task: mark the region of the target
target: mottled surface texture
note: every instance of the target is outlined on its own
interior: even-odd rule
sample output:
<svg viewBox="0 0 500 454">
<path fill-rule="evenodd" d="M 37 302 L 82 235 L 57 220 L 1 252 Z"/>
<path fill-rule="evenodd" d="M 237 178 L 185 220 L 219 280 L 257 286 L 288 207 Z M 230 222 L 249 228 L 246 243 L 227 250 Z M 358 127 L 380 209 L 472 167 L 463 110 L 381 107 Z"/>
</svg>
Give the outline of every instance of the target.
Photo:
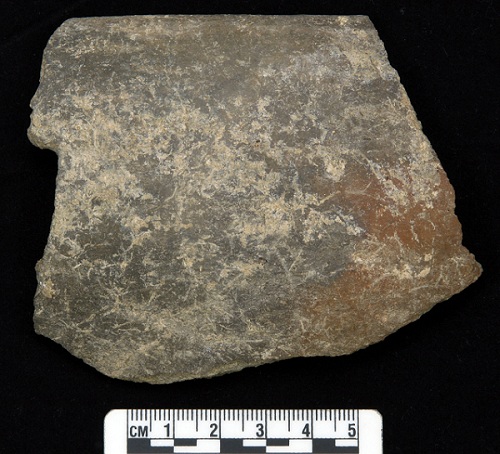
<svg viewBox="0 0 500 454">
<path fill-rule="evenodd" d="M 32 102 L 33 112 L 29 136 L 35 145 L 56 151 L 59 157 L 55 212 L 44 256 L 37 266 L 39 285 L 35 301 L 35 324 L 37 332 L 49 337 L 107 375 L 129 380 L 163 383 L 230 372 L 249 366 L 297 356 L 344 355 L 380 340 L 470 284 L 480 275 L 480 267 L 461 243 L 461 227 L 454 213 L 454 192 L 420 125 L 395 70 L 390 66 L 382 43 L 368 17 L 172 16 L 74 19 L 66 22 L 55 32 L 45 51 L 40 86 Z"/>
</svg>

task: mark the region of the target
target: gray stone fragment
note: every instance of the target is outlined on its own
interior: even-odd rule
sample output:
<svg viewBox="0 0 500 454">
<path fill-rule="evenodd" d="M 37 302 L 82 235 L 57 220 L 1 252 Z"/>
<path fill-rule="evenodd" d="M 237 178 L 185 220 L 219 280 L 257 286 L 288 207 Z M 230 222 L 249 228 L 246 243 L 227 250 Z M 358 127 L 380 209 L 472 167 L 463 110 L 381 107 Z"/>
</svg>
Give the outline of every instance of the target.
<svg viewBox="0 0 500 454">
<path fill-rule="evenodd" d="M 37 265 L 39 285 L 35 299 L 35 328 L 108 376 L 157 384 L 211 376 L 290 357 L 347 354 L 380 340 L 478 279 L 480 267 L 461 243 L 461 227 L 454 213 L 454 192 L 420 125 L 395 70 L 389 65 L 384 47 L 368 17 L 282 16 L 156 16 L 75 19 L 65 22 L 53 35 L 45 51 L 40 86 L 32 102 L 33 111 L 29 137 L 36 146 L 53 149 L 59 157 L 55 211 L 44 256 Z"/>
</svg>

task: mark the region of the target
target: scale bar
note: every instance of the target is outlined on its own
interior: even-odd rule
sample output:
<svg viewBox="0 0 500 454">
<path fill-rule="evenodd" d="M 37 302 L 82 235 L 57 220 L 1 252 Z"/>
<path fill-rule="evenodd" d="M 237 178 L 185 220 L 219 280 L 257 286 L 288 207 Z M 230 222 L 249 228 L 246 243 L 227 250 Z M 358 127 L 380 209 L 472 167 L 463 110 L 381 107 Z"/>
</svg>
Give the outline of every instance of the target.
<svg viewBox="0 0 500 454">
<path fill-rule="evenodd" d="M 382 454 L 382 419 L 379 412 L 372 410 L 340 410 L 336 409 L 300 410 L 213 410 L 199 409 L 135 410 L 113 410 L 105 417 L 105 454 Z"/>
</svg>

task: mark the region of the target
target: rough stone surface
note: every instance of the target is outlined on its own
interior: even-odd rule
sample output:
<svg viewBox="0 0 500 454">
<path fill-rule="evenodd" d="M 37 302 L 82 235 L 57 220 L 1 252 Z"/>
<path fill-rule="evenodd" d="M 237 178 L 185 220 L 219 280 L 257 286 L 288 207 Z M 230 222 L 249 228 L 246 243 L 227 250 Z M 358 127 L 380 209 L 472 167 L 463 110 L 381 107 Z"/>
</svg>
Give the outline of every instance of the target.
<svg viewBox="0 0 500 454">
<path fill-rule="evenodd" d="M 347 354 L 380 340 L 470 284 L 480 275 L 480 267 L 461 243 L 461 227 L 454 213 L 454 192 L 417 119 L 395 70 L 390 66 L 382 43 L 368 17 L 151 16 L 68 20 L 56 31 L 45 50 L 40 86 L 32 102 L 33 113 L 29 136 L 34 145 L 55 150 L 59 158 L 55 211 L 44 258 L 37 265 L 39 285 L 35 299 L 35 325 L 37 332 L 49 337 L 108 376 L 157 384 L 210 376 L 291 357 Z"/>
</svg>

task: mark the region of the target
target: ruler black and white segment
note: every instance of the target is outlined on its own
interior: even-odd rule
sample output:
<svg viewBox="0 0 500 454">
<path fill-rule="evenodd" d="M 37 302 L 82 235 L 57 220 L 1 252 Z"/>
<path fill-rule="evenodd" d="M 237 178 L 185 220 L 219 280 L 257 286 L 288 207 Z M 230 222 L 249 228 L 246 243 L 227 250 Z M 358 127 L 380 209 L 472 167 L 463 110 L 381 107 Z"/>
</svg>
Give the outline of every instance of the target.
<svg viewBox="0 0 500 454">
<path fill-rule="evenodd" d="M 382 417 L 376 410 L 303 409 L 287 410 L 269 409 L 265 410 L 255 409 L 236 410 L 232 409 L 130 409 L 128 410 L 113 410 L 106 416 L 104 430 L 105 454 L 299 454 L 382 454 Z"/>
</svg>

